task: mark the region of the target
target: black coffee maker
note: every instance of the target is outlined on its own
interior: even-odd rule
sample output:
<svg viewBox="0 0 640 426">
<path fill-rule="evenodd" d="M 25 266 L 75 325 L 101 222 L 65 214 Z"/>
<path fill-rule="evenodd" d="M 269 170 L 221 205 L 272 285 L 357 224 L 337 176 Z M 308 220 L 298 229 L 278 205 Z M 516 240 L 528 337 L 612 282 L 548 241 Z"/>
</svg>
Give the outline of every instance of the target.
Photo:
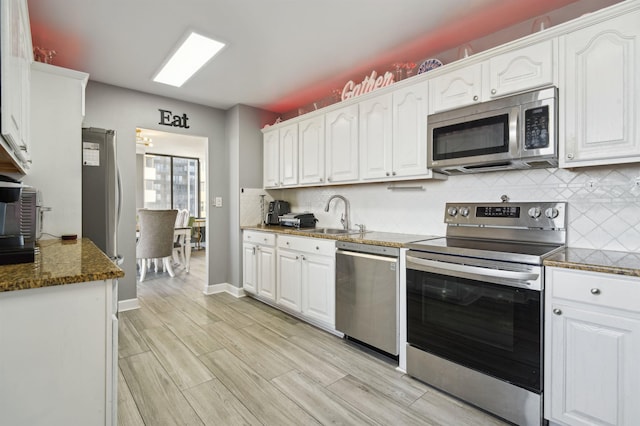
<svg viewBox="0 0 640 426">
<path fill-rule="evenodd" d="M 0 265 L 33 262 L 35 258 L 35 242 L 31 241 L 26 242 L 21 232 L 21 223 L 12 216 L 7 217 L 7 207 L 15 203 L 20 203 L 23 184 L 20 182 L 8 176 L 0 175 Z"/>
<path fill-rule="evenodd" d="M 265 224 L 272 225 L 279 225 L 280 221 L 279 217 L 285 214 L 290 213 L 290 204 L 286 201 L 280 200 L 276 200 L 269 203 L 269 209 L 267 215 L 265 219 Z"/>
</svg>

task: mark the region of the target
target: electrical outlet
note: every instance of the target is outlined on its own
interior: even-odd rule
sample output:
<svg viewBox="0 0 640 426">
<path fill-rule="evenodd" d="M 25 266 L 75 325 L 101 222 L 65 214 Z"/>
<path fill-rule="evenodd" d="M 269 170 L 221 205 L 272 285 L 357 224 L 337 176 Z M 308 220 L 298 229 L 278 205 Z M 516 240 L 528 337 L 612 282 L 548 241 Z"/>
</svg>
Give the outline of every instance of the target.
<svg viewBox="0 0 640 426">
<path fill-rule="evenodd" d="M 223 202 L 222 197 L 218 196 L 216 197 L 215 198 L 214 203 L 215 207 L 221 207 L 223 206 Z"/>
</svg>

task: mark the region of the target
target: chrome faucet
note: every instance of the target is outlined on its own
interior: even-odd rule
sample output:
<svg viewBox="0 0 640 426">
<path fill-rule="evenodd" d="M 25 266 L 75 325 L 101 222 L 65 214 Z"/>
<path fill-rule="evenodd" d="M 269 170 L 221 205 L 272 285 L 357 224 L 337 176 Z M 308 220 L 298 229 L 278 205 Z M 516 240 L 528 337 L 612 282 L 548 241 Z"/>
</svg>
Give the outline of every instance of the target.
<svg viewBox="0 0 640 426">
<path fill-rule="evenodd" d="M 349 211 L 350 207 L 349 202 L 344 196 L 338 195 L 333 195 L 328 200 L 325 208 L 325 212 L 329 211 L 331 201 L 336 198 L 343 200 L 345 207 L 344 213 L 341 217 L 341 222 L 345 230 L 350 230 L 349 215 Z"/>
</svg>

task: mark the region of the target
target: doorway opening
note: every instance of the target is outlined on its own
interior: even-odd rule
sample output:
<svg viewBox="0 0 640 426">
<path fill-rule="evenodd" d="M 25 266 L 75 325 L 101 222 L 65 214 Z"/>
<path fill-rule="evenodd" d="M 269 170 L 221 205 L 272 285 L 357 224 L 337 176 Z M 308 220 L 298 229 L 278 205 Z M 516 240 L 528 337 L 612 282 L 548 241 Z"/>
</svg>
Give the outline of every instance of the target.
<svg viewBox="0 0 640 426">
<path fill-rule="evenodd" d="M 205 289 L 208 282 L 208 272 L 206 231 L 207 219 L 207 183 L 208 169 L 207 154 L 208 138 L 167 132 L 151 129 L 137 128 L 136 136 L 136 209 L 152 209 L 157 210 L 174 209 L 179 211 L 176 227 L 176 247 L 178 249 L 173 257 L 175 275 L 189 274 L 190 279 L 201 279 Z M 144 281 L 154 278 L 153 274 L 147 274 Z M 178 228 L 191 228 L 188 233 Z M 157 273 L 159 279 L 163 272 L 161 268 Z M 188 249 L 183 248 L 185 243 L 189 245 Z M 181 242 L 182 247 L 178 247 L 177 242 Z"/>
</svg>

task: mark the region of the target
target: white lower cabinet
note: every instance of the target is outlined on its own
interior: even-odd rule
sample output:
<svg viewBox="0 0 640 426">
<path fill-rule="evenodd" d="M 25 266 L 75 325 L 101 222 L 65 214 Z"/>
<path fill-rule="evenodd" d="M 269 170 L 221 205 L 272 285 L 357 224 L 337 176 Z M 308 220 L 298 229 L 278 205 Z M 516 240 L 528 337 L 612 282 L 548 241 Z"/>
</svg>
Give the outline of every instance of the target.
<svg viewBox="0 0 640 426">
<path fill-rule="evenodd" d="M 552 424 L 571 425 L 623 425 L 628 426 L 640 424 L 640 405 L 637 400 L 640 393 L 640 300 L 640 279 L 602 273 L 547 267 L 545 311 L 545 416 Z"/>
<path fill-rule="evenodd" d="M 48 425 L 53 426 L 82 425 L 117 425 L 117 281 L 105 280 L 12 291 L 0 293 L 0 424 L 16 426 Z"/>
<path fill-rule="evenodd" d="M 333 329 L 335 324 L 335 241 L 330 240 L 279 235 L 278 239 L 277 266 L 277 303 L 290 310 L 301 313 L 302 316 Z"/>
<path fill-rule="evenodd" d="M 277 254 L 277 303 L 296 312 L 301 312 L 301 286 L 302 268 L 301 255 L 297 252 L 279 248 Z"/>
<path fill-rule="evenodd" d="M 249 231 L 243 231 L 243 287 L 244 291 L 258 295 L 272 301 L 276 300 L 275 276 L 276 278 L 275 235 L 270 233 Z"/>
<path fill-rule="evenodd" d="M 302 292 L 304 296 L 302 300 L 302 312 L 307 316 L 329 325 L 332 329 L 335 325 L 335 257 L 309 254 L 304 256 L 302 264 Z"/>
</svg>

